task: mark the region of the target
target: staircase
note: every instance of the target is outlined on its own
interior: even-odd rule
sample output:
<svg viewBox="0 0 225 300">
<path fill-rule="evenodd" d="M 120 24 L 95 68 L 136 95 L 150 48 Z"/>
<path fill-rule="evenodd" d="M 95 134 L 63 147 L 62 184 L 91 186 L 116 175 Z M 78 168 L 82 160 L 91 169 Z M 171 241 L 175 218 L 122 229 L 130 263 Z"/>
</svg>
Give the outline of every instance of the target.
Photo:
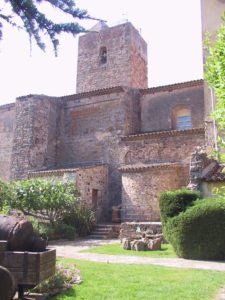
<svg viewBox="0 0 225 300">
<path fill-rule="evenodd" d="M 89 239 L 107 239 L 118 238 L 121 226 L 120 224 L 97 224 L 94 229 L 88 236 Z"/>
</svg>

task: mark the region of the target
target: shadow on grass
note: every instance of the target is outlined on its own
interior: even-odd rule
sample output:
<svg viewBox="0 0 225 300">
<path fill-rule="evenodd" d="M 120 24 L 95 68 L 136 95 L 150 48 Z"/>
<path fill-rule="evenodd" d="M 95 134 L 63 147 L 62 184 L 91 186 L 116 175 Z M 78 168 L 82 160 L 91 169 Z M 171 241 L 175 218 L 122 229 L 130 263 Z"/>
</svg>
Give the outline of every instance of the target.
<svg viewBox="0 0 225 300">
<path fill-rule="evenodd" d="M 75 299 L 77 295 L 76 296 L 76 291 L 74 287 L 72 287 L 67 290 L 56 295 L 52 298 L 50 299 L 54 300 Z"/>
</svg>

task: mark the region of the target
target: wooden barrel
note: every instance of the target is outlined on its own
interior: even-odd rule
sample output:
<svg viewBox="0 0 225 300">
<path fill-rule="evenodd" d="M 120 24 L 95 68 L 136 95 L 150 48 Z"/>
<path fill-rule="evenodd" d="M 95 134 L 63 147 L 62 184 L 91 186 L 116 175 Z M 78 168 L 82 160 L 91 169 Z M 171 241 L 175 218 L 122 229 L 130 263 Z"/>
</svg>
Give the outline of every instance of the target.
<svg viewBox="0 0 225 300">
<path fill-rule="evenodd" d="M 0 300 L 11 300 L 15 294 L 16 290 L 16 286 L 14 278 L 12 274 L 5 268 L 1 266 L 0 267 Z"/>
<path fill-rule="evenodd" d="M 32 223 L 27 220 L 9 216 L 0 215 L 0 240 L 7 240 L 8 244 L 8 251 L 44 251 L 46 248 L 46 242 L 42 239 L 38 237 L 34 233 Z"/>
</svg>

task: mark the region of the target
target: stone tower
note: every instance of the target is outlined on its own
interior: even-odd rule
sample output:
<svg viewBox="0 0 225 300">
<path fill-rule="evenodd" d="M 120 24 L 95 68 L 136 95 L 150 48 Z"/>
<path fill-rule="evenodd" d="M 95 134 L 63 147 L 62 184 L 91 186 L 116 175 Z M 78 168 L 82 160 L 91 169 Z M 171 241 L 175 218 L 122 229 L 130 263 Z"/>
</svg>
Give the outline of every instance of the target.
<svg viewBox="0 0 225 300">
<path fill-rule="evenodd" d="M 79 37 L 77 76 L 77 87 L 76 92 L 79 93 L 106 88 L 117 86 L 127 86 L 133 88 L 147 88 L 147 45 L 137 30 L 133 26 L 131 23 L 126 23 L 109 28 L 106 26 L 96 26 L 91 30 L 96 30 Z"/>
</svg>

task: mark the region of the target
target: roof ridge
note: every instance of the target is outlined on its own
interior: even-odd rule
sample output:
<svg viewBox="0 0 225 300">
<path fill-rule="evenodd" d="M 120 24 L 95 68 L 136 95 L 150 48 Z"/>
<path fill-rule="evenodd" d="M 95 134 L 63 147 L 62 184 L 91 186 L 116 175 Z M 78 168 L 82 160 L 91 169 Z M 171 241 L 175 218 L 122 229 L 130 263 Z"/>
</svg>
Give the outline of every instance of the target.
<svg viewBox="0 0 225 300">
<path fill-rule="evenodd" d="M 140 89 L 140 92 L 143 94 L 147 94 L 149 91 L 149 93 L 153 92 L 167 91 L 173 89 L 180 89 L 195 86 L 201 85 L 205 82 L 204 81 L 203 79 L 197 79 L 199 80 L 195 80 L 183 82 L 166 85 L 159 86 L 147 88 L 148 89 Z"/>
</svg>

